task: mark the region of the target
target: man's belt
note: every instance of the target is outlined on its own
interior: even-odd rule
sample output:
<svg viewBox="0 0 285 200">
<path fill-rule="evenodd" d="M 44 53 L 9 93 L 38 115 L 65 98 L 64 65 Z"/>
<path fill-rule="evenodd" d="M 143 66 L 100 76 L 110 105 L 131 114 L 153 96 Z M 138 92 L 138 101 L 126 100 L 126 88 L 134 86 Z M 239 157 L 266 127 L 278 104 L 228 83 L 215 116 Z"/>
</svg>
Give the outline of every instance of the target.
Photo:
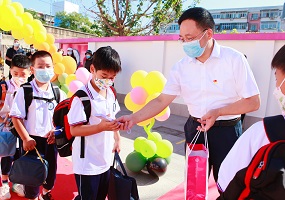
<svg viewBox="0 0 285 200">
<path fill-rule="evenodd" d="M 219 120 L 215 121 L 214 125 L 212 126 L 234 126 L 239 122 L 241 118 L 239 117 L 237 118 L 236 118 L 228 120 Z M 193 120 L 199 123 L 201 122 L 198 122 L 198 119 L 201 119 L 199 118 L 197 118 L 190 115 L 190 118 L 194 119 Z"/>
</svg>

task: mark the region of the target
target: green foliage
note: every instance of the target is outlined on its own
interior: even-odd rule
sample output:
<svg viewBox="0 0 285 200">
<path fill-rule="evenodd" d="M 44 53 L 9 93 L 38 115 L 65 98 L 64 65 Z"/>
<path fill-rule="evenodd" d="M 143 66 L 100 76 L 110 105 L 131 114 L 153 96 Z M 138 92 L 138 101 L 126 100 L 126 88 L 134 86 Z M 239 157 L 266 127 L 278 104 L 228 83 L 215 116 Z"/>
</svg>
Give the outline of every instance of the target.
<svg viewBox="0 0 285 200">
<path fill-rule="evenodd" d="M 86 9 L 90 12 L 94 14 L 95 21 L 100 31 L 102 36 L 111 36 L 115 35 L 120 36 L 145 35 L 153 35 L 158 34 L 161 26 L 166 25 L 172 22 L 180 16 L 182 12 L 182 3 L 187 3 L 182 0 L 111 0 L 95 0 L 94 6 L 92 6 L 92 10 L 87 8 Z M 200 2 L 200 0 L 194 0 L 193 6 Z"/>
<path fill-rule="evenodd" d="M 60 27 L 65 28 L 77 31 L 86 32 L 84 33 L 98 34 L 99 32 L 97 31 L 98 27 L 96 24 L 92 24 L 88 17 L 84 16 L 81 14 L 75 12 L 69 13 L 68 14 L 65 12 L 59 12 L 57 13 L 56 14 L 56 18 L 60 20 L 59 28 Z"/>
<path fill-rule="evenodd" d="M 235 28 L 233 29 L 231 29 L 233 30 L 229 33 L 234 34 L 238 33 L 237 29 Z"/>
<path fill-rule="evenodd" d="M 32 15 L 34 19 L 38 19 L 39 20 L 44 24 L 46 24 L 45 20 L 41 17 L 39 13 L 33 10 L 28 9 L 24 8 L 24 12 L 28 12 Z"/>
</svg>

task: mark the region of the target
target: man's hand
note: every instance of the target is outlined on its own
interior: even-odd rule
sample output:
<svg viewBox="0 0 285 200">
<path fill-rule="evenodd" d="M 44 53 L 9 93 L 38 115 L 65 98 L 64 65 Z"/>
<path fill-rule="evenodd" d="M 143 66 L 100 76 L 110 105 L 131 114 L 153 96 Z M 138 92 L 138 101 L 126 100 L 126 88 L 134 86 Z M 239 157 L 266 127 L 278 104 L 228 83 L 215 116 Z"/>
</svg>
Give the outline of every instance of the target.
<svg viewBox="0 0 285 200">
<path fill-rule="evenodd" d="M 133 119 L 132 116 L 133 115 L 126 115 L 122 116 L 116 119 L 116 121 L 120 122 L 121 123 L 120 130 L 129 130 L 136 124 Z"/>
<path fill-rule="evenodd" d="M 30 151 L 34 149 L 36 145 L 36 142 L 33 138 L 29 137 L 25 140 L 23 140 L 23 149 L 26 151 Z"/>
<path fill-rule="evenodd" d="M 201 131 L 205 132 L 203 131 L 208 131 L 214 124 L 216 120 L 219 116 L 219 109 L 214 109 L 209 111 L 205 114 L 205 115 L 200 118 L 202 119 L 198 119 L 198 122 L 202 123 L 201 124 L 201 126 L 199 126 L 198 125 L 197 130 Z"/>
</svg>

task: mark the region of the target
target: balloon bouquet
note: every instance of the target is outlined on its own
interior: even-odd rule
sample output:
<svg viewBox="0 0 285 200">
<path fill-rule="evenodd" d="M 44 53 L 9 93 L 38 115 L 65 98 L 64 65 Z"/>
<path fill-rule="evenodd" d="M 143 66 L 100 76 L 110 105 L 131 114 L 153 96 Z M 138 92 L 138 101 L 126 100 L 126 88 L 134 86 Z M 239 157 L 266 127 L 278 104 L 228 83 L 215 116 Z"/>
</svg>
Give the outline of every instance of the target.
<svg viewBox="0 0 285 200">
<path fill-rule="evenodd" d="M 173 146 L 169 140 L 163 139 L 159 132 L 152 132 L 151 130 L 155 122 L 155 119 L 159 121 L 164 121 L 168 119 L 170 115 L 170 110 L 168 106 L 161 113 L 157 114 L 154 118 L 148 119 L 144 121 L 137 124 L 138 126 L 142 126 L 148 137 L 137 137 L 134 141 L 134 151 L 128 154 L 126 158 L 126 165 L 128 169 L 134 172 L 138 172 L 146 167 L 150 175 L 156 176 L 160 176 L 164 174 L 170 161 L 171 155 L 173 151 Z M 126 96 L 124 100 L 125 105 L 127 109 L 133 112 L 136 112 L 146 105 L 150 101 L 160 95 L 163 89 L 166 82 L 166 79 L 163 74 L 157 71 L 152 71 L 148 73 L 142 70 L 138 70 L 132 74 L 130 81 L 131 83 L 132 89 Z"/>
<path fill-rule="evenodd" d="M 47 32 L 46 28 L 45 28 L 40 20 L 34 19 L 32 15 L 28 12 L 24 12 L 24 9 L 21 3 L 17 2 L 13 2 L 10 0 L 0 0 L 0 28 L 5 31 L 11 31 L 12 36 L 18 40 L 24 39 L 25 43 L 29 44 L 33 44 L 36 49 L 48 51 L 52 56 L 54 64 L 54 69 L 55 75 L 52 80 L 55 83 L 60 86 L 61 89 L 66 92 L 68 97 L 72 96 L 73 93 L 81 86 L 87 82 L 91 78 L 91 74 L 84 68 L 79 68 L 76 72 L 77 65 L 73 58 L 68 56 L 62 56 L 62 54 L 57 51 L 57 47 L 54 43 L 55 39 L 53 35 Z"/>
</svg>

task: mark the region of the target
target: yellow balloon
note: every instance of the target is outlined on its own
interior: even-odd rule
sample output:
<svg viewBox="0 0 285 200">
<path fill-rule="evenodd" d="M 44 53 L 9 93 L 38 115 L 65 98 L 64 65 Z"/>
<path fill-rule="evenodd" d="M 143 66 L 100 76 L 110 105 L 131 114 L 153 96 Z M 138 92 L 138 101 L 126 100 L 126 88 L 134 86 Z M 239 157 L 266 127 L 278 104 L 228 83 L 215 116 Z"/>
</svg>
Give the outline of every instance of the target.
<svg viewBox="0 0 285 200">
<path fill-rule="evenodd" d="M 49 52 L 51 54 L 56 53 L 57 52 L 57 48 L 55 44 L 49 44 L 50 47 Z"/>
<path fill-rule="evenodd" d="M 16 10 L 16 15 L 22 15 L 24 13 L 24 9 L 22 5 L 23 4 L 21 4 L 18 2 L 15 2 L 11 3 L 11 6 L 15 8 L 14 9 Z"/>
<path fill-rule="evenodd" d="M 3 4 L 3 0 L 0 0 L 0 6 L 4 5 Z"/>
<path fill-rule="evenodd" d="M 73 93 L 70 91 L 68 91 L 67 96 L 67 98 L 71 98 L 72 97 L 74 93 Z"/>
<path fill-rule="evenodd" d="M 62 63 L 63 65 L 64 63 L 65 69 L 65 73 L 67 74 L 71 74 L 75 73 L 77 66 L 76 62 L 75 61 L 72 57 L 68 56 L 63 56 Z"/>
<path fill-rule="evenodd" d="M 134 88 L 138 86 L 142 86 L 143 88 L 144 84 L 144 80 L 147 75 L 147 72 L 143 70 L 139 70 L 135 72 L 134 72 L 131 77 L 130 81 L 132 88 Z"/>
<path fill-rule="evenodd" d="M 40 32 L 42 28 L 42 26 L 43 26 L 41 21 L 37 19 L 33 19 L 32 23 L 31 24 L 34 30 L 34 32 Z"/>
<path fill-rule="evenodd" d="M 149 95 L 160 92 L 162 92 L 163 89 L 165 84 L 166 84 L 166 79 L 162 73 L 158 71 L 152 71 L 148 73 L 148 74 L 145 78 L 145 88 Z"/>
<path fill-rule="evenodd" d="M 21 16 L 22 20 L 23 20 L 24 24 L 31 24 L 33 22 L 33 18 L 32 14 L 28 12 L 24 12 Z"/>
<path fill-rule="evenodd" d="M 57 74 L 62 74 L 65 70 L 65 66 L 61 63 L 56 63 L 54 66 L 54 73 Z"/>
<path fill-rule="evenodd" d="M 45 41 L 47 37 L 45 32 L 41 31 L 40 32 L 36 32 L 34 33 L 34 37 L 36 42 L 41 43 Z"/>
<path fill-rule="evenodd" d="M 49 44 L 45 42 L 41 42 L 43 43 L 40 43 L 37 49 L 39 50 L 43 50 L 49 52 L 50 48 Z"/>
<path fill-rule="evenodd" d="M 12 1 L 10 0 L 3 0 L 3 5 L 7 5 L 11 4 Z"/>
<path fill-rule="evenodd" d="M 125 105 L 128 110 L 133 111 L 137 111 L 143 107 L 145 105 L 139 105 L 134 103 L 131 98 L 130 95 L 130 93 L 129 93 L 125 96 L 124 103 Z"/>
<path fill-rule="evenodd" d="M 151 119 L 148 119 L 144 121 L 137 123 L 138 126 L 146 126 L 152 122 L 150 121 L 154 118 L 149 118 Z"/>
<path fill-rule="evenodd" d="M 33 44 L 34 40 L 33 36 L 27 36 L 29 37 L 24 37 L 24 40 L 26 44 Z"/>
<path fill-rule="evenodd" d="M 33 36 L 34 30 L 33 32 L 33 27 L 29 24 L 24 24 L 23 26 L 22 33 L 24 38 Z"/>
<path fill-rule="evenodd" d="M 19 30 L 12 30 L 11 32 L 13 37 L 15 38 L 13 39 L 20 39 L 18 40 L 23 39 L 23 36 L 21 31 Z"/>
<path fill-rule="evenodd" d="M 22 19 L 20 19 L 22 18 L 18 16 L 14 16 L 11 20 L 10 24 L 11 23 L 12 23 L 11 28 L 12 26 L 12 30 L 21 30 L 21 32 L 24 24 Z"/>
<path fill-rule="evenodd" d="M 74 80 L 76 80 L 76 75 L 74 74 L 70 74 L 66 77 L 65 81 L 68 86 L 70 83 L 71 82 Z"/>
<path fill-rule="evenodd" d="M 46 36 L 46 42 L 49 44 L 54 44 L 55 40 L 54 34 L 53 36 L 51 33 L 47 33 Z"/>
<path fill-rule="evenodd" d="M 60 63 L 63 59 L 63 57 L 61 53 L 57 52 L 53 54 L 52 53 L 53 63 Z"/>
</svg>

